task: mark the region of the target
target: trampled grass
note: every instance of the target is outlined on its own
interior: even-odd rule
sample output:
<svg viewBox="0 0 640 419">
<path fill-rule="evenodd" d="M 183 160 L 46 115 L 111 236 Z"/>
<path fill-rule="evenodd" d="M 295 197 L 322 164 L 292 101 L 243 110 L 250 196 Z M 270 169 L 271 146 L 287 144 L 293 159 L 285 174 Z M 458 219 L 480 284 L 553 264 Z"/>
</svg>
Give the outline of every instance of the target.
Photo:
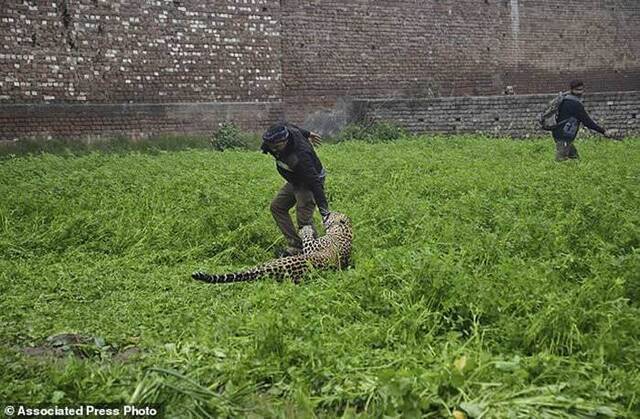
<svg viewBox="0 0 640 419">
<path fill-rule="evenodd" d="M 301 286 L 272 281 L 216 286 L 191 281 L 188 274 L 197 268 L 225 272 L 267 260 L 282 241 L 269 213 L 269 203 L 281 183 L 271 159 L 257 152 L 190 150 L 167 152 L 90 153 L 80 156 L 36 155 L 0 160 L 0 401 L 68 405 L 83 403 L 164 404 L 168 416 L 314 417 L 359 416 L 444 417 L 458 408 L 475 417 L 639 417 L 640 405 L 640 141 L 619 143 L 591 140 L 577 144 L 583 160 L 556 164 L 551 140 L 521 141 L 445 137 L 409 139 L 379 145 L 353 142 L 322 146 L 319 153 L 328 171 L 327 190 L 332 208 L 347 213 L 355 224 L 354 270 L 312 273 Z M 42 346 L 47 337 L 67 332 L 98 338 L 84 357 L 51 358 L 29 354 L 26 348 Z M 133 347 L 141 351 L 134 357 L 120 357 L 112 353 Z"/>
</svg>

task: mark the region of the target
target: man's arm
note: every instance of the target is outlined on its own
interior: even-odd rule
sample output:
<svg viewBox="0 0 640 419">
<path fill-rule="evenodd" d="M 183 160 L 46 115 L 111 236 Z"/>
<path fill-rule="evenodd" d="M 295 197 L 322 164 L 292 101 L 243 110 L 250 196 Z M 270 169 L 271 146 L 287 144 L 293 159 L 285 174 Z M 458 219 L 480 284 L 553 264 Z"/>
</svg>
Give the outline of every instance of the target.
<svg viewBox="0 0 640 419">
<path fill-rule="evenodd" d="M 313 147 L 320 145 L 322 140 L 321 136 L 318 134 L 299 127 L 293 124 L 289 124 L 289 126 L 298 130 L 311 144 Z"/>
<path fill-rule="evenodd" d="M 589 116 L 581 103 L 577 103 L 577 113 L 576 118 L 581 122 L 588 128 L 605 135 L 605 130 L 601 127 L 595 122 Z"/>
<path fill-rule="evenodd" d="M 287 124 L 291 127 L 298 130 L 304 137 L 308 139 L 310 136 L 311 132 L 307 130 L 297 126 L 293 124 Z"/>
<path fill-rule="evenodd" d="M 324 186 L 322 178 L 315 168 L 310 157 L 306 153 L 300 154 L 300 160 L 296 168 L 304 183 L 311 191 L 314 197 L 314 199 L 323 218 L 329 213 L 329 206 L 324 191 Z"/>
</svg>

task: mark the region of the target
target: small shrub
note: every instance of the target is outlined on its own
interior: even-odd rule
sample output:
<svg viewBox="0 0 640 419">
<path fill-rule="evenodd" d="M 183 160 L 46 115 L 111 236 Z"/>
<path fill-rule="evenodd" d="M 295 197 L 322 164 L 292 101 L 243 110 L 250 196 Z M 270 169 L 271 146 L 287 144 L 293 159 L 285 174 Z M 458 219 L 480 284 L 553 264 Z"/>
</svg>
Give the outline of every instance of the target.
<svg viewBox="0 0 640 419">
<path fill-rule="evenodd" d="M 349 124 L 342 130 L 338 134 L 336 138 L 336 142 L 353 141 L 353 140 L 364 141 L 370 143 L 378 143 L 398 140 L 406 137 L 410 135 L 405 129 L 390 123 L 384 122 L 375 122 L 377 123 L 361 124 Z"/>
<path fill-rule="evenodd" d="M 250 133 L 244 132 L 234 124 L 225 122 L 221 124 L 220 128 L 216 131 L 210 141 L 210 143 L 215 150 L 222 151 L 229 149 L 252 149 L 256 148 L 257 138 L 256 136 Z"/>
</svg>

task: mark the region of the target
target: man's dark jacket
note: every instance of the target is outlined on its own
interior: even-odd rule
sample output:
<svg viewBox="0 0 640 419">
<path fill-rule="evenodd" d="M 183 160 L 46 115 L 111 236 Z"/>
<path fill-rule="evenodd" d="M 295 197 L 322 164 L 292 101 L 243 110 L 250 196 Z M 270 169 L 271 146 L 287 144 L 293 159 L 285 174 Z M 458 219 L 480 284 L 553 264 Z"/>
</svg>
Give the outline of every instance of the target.
<svg viewBox="0 0 640 419">
<path fill-rule="evenodd" d="M 272 155 L 276 158 L 276 163 L 277 169 L 281 176 L 296 187 L 304 187 L 309 189 L 313 194 L 316 203 L 322 214 L 328 212 L 328 205 L 324 190 L 324 181 L 325 173 L 322 165 L 309 140 L 310 132 L 291 124 L 285 125 L 289 132 L 288 143 L 281 153 L 275 153 L 264 144 L 262 145 L 261 150 Z"/>
<path fill-rule="evenodd" d="M 604 134 L 605 130 L 591 119 L 585 110 L 581 101 L 578 97 L 568 94 L 561 103 L 559 107 L 557 119 L 560 123 L 553 131 L 553 136 L 556 141 L 563 141 L 570 142 L 574 140 L 576 136 L 581 122 L 590 129 L 598 132 Z"/>
</svg>

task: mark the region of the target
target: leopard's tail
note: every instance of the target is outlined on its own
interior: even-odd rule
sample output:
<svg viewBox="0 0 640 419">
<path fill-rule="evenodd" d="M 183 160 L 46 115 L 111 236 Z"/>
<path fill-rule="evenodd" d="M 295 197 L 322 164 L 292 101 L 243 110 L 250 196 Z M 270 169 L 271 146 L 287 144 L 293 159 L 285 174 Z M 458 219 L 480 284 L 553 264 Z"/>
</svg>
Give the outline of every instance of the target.
<svg viewBox="0 0 640 419">
<path fill-rule="evenodd" d="M 204 282 L 217 284 L 220 283 L 225 283 L 240 282 L 251 281 L 259 278 L 264 275 L 262 272 L 255 270 L 249 271 L 224 274 L 210 274 L 203 272 L 199 271 L 191 273 L 192 278 Z"/>
<path fill-rule="evenodd" d="M 306 270 L 306 260 L 303 256 L 297 255 L 278 259 L 268 262 L 245 271 L 223 274 L 210 274 L 203 272 L 195 272 L 190 276 L 194 279 L 210 283 L 223 283 L 242 282 L 255 280 L 270 277 L 281 280 L 287 278 L 292 280 L 297 283 Z"/>
</svg>

